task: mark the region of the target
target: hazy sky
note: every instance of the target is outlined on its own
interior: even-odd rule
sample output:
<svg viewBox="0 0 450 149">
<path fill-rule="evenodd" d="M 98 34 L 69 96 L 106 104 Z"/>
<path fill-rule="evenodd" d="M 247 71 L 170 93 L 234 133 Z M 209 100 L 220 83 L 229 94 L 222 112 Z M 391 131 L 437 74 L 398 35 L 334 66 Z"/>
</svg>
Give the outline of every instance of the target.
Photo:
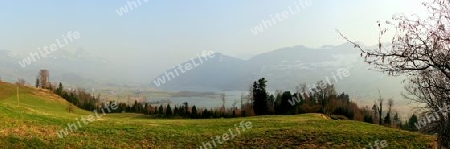
<svg viewBox="0 0 450 149">
<path fill-rule="evenodd" d="M 63 48 L 73 52 L 79 47 L 83 47 L 92 54 L 118 60 L 134 61 L 138 63 L 167 64 L 172 66 L 193 57 L 204 50 L 211 50 L 233 56 L 244 57 L 249 54 L 262 53 L 285 47 L 297 45 L 304 45 L 310 47 L 319 47 L 323 45 L 334 45 L 343 43 L 334 31 L 336 27 L 351 38 L 369 45 L 374 44 L 377 40 L 377 34 L 376 21 L 390 19 L 393 14 L 403 12 L 408 13 L 421 12 L 422 8 L 419 1 L 409 0 L 342 0 L 336 1 L 312 0 L 312 5 L 301 9 L 297 14 L 288 17 L 259 34 L 255 35 L 250 30 L 261 23 L 261 20 L 269 20 L 273 16 L 284 11 L 289 11 L 289 7 L 295 8 L 297 0 L 194 0 L 187 1 L 159 0 L 142 1 L 140 5 L 119 17 L 116 10 L 127 5 L 127 0 L 47 0 L 43 1 L 27 0 L 2 0 L 0 4 L 1 27 L 0 32 L 0 49 L 6 49 L 20 53 L 38 52 L 37 48 L 55 43 L 56 39 L 62 39 L 61 35 L 66 35 L 68 31 L 79 31 L 81 37 Z M 157 71 L 163 71 L 162 67 Z"/>
</svg>

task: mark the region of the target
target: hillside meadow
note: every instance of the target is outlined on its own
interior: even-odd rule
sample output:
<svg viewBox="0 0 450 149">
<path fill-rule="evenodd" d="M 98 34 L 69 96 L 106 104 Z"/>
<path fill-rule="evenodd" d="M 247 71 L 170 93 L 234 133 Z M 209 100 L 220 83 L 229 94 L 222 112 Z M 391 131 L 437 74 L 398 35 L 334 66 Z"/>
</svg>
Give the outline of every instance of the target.
<svg viewBox="0 0 450 149">
<path fill-rule="evenodd" d="M 68 103 L 63 99 L 46 90 L 38 90 L 28 87 L 19 87 L 19 106 L 16 94 L 16 86 L 8 83 L 0 83 L 0 148 L 163 148 L 200 148 L 202 143 L 211 141 L 211 137 L 215 137 L 227 133 L 242 121 L 251 122 L 253 127 L 222 144 L 217 144 L 217 148 L 303 148 L 307 149 L 350 148 L 368 148 L 368 144 L 373 143 L 377 140 L 386 140 L 388 146 L 385 148 L 406 148 L 413 149 L 432 148 L 435 137 L 356 121 L 344 120 L 331 120 L 327 117 L 320 114 L 309 114 L 286 116 L 258 116 L 241 118 L 192 120 L 188 119 L 155 119 L 145 115 L 124 113 L 118 114 L 108 114 L 101 117 L 88 124 L 81 124 L 82 127 L 61 138 L 57 134 L 60 130 L 66 128 L 68 124 L 76 123 L 82 116 L 86 117 L 95 113 L 75 108 L 71 114 L 66 110 Z"/>
</svg>

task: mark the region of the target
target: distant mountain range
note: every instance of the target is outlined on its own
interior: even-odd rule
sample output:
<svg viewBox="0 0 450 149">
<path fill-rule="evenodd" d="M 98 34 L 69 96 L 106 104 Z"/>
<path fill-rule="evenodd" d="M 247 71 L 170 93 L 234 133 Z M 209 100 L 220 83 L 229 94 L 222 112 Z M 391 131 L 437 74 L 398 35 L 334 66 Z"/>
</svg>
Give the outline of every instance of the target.
<svg viewBox="0 0 450 149">
<path fill-rule="evenodd" d="M 168 90 L 200 90 L 225 91 L 248 90 L 253 81 L 263 77 L 268 80 L 268 90 L 295 90 L 296 86 L 302 83 L 312 86 L 319 80 L 328 81 L 335 84 L 338 91 L 344 91 L 350 93 L 354 98 L 361 99 L 373 99 L 379 97 L 378 88 L 384 98 L 402 98 L 400 94 L 403 88 L 401 77 L 390 77 L 374 70 L 369 70 L 370 66 L 364 62 L 360 55 L 359 51 L 349 44 L 342 44 L 344 45 L 332 46 L 328 45 L 315 49 L 299 46 L 280 49 L 270 52 L 257 55 L 247 60 L 243 60 L 217 53 L 214 58 L 201 64 L 195 68 L 177 76 L 159 87 L 157 88 Z M 340 69 L 349 71 L 350 76 L 340 78 L 337 74 Z M 163 71 L 160 77 L 166 75 Z M 183 65 L 192 61 L 186 61 Z M 150 84 L 156 87 L 154 83 Z M 170 69 L 165 72 L 170 72 Z"/>
<path fill-rule="evenodd" d="M 363 62 L 359 52 L 348 43 L 336 46 L 329 45 L 314 49 L 303 46 L 297 46 L 275 50 L 267 53 L 259 54 L 247 60 L 243 60 L 218 53 L 215 53 L 215 57 L 175 77 L 158 87 L 152 82 L 141 82 L 133 85 L 140 86 L 153 87 L 158 90 L 179 90 L 202 91 L 241 91 L 249 89 L 253 81 L 263 77 L 268 79 L 268 90 L 295 90 L 295 86 L 304 83 L 311 86 L 317 81 L 337 78 L 335 82 L 337 90 L 347 92 L 356 99 L 373 99 L 379 97 L 377 89 L 381 91 L 383 98 L 401 98 L 400 94 L 403 87 L 401 83 L 402 78 L 396 77 L 388 77 L 381 73 L 369 69 L 369 65 Z M 33 82 L 39 70 L 43 68 L 51 70 L 51 80 L 55 82 L 61 81 L 72 86 L 79 86 L 88 88 L 105 85 L 123 85 L 136 79 L 132 77 L 127 77 L 126 73 L 112 64 L 107 59 L 83 53 L 81 48 L 75 54 L 62 50 L 56 51 L 46 58 L 39 60 L 39 63 L 34 63 L 25 69 L 20 68 L 18 62 L 26 56 L 15 54 L 7 50 L 0 50 L 0 78 L 13 83 L 18 78 L 26 78 L 28 82 Z M 339 69 L 348 71 L 350 75 L 340 79 L 337 75 Z M 144 74 L 153 71 L 149 68 L 140 70 Z M 153 79 L 143 75 L 140 77 L 149 80 Z M 191 59 L 180 65 L 192 62 Z M 161 76 L 165 76 L 165 72 L 160 72 Z M 173 70 L 168 68 L 167 72 Z"/>
</svg>

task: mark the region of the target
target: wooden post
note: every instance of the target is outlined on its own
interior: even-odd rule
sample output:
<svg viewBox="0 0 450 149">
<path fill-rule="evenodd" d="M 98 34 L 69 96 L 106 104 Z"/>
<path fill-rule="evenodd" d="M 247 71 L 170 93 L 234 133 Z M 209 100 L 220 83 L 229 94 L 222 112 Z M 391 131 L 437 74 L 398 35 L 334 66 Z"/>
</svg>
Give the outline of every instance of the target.
<svg viewBox="0 0 450 149">
<path fill-rule="evenodd" d="M 434 149 L 438 149 L 439 147 L 437 137 L 434 141 Z"/>
<path fill-rule="evenodd" d="M 18 107 L 20 107 L 19 96 L 19 87 L 17 85 L 17 97 Z"/>
</svg>

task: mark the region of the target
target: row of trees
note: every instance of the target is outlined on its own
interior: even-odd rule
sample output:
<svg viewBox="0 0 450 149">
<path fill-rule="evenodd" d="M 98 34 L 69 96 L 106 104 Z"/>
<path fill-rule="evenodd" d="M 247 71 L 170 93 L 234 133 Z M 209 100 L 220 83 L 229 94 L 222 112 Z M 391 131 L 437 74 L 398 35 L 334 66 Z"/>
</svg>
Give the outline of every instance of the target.
<svg viewBox="0 0 450 149">
<path fill-rule="evenodd" d="M 356 103 L 350 101 L 349 95 L 344 93 L 337 94 L 333 85 L 324 83 L 324 81 L 319 81 L 315 87 L 308 91 L 306 84 L 302 84 L 298 86 L 296 92 L 292 93 L 289 91 L 276 91 L 273 95 L 269 95 L 265 89 L 267 81 L 264 77 L 253 83 L 252 92 L 253 107 L 255 115 L 266 115 L 270 114 L 285 115 L 290 115 L 306 113 L 322 113 L 330 116 L 335 115 L 342 115 L 350 119 L 362 119 L 360 114 L 358 111 L 359 109 Z"/>
<path fill-rule="evenodd" d="M 393 118 L 391 116 L 393 101 L 389 100 L 388 111 L 383 120 L 381 119 L 383 100 L 379 100 L 380 104 L 374 104 L 371 111 L 367 106 L 360 109 L 356 103 L 350 101 L 350 95 L 343 93 L 337 94 L 333 85 L 323 83 L 323 81 L 318 82 L 319 85 L 309 91 L 306 88 L 306 84 L 299 85 L 295 94 L 290 91 L 276 91 L 271 96 L 266 90 L 267 79 L 262 78 L 254 82 L 250 93 L 247 97 L 247 101 L 242 101 L 245 97 L 241 98 L 241 109 L 234 107 L 230 108 L 220 107 L 207 109 L 205 108 L 197 108 L 195 105 L 191 106 L 186 102 L 182 105 L 176 105 L 172 108 L 170 104 L 162 105 L 154 105 L 147 103 L 143 103 L 136 101 L 132 104 L 117 102 L 118 108 L 111 112 L 118 113 L 126 112 L 129 113 L 137 113 L 164 118 L 227 118 L 258 115 L 292 115 L 306 113 L 322 113 L 330 116 L 337 115 L 344 116 L 339 118 L 358 120 L 370 123 L 378 123 L 381 125 L 394 126 L 392 121 L 400 121 L 397 112 Z M 69 112 L 73 110 L 73 105 L 82 109 L 91 111 L 98 110 L 105 104 L 100 102 L 100 95 L 95 96 L 87 92 L 83 89 L 65 90 L 61 82 L 56 88 L 52 84 L 47 88 L 51 90 L 56 94 L 59 95 L 70 103 L 67 108 Z M 224 95 L 220 95 L 224 105 Z M 117 101 L 106 101 L 111 103 Z"/>
<path fill-rule="evenodd" d="M 194 105 L 195 106 L 191 106 L 186 102 L 181 105 L 176 105 L 173 107 L 169 104 L 164 105 L 160 104 L 159 106 L 146 103 L 142 103 L 135 101 L 133 105 L 128 105 L 125 103 L 118 103 L 118 108 L 111 112 L 116 113 L 120 113 L 124 112 L 131 113 L 137 113 L 162 118 L 190 118 L 194 119 L 205 118 L 219 118 L 223 117 L 226 118 L 237 117 L 237 109 L 234 109 L 234 111 L 229 112 L 231 109 L 227 110 L 228 112 L 223 112 L 218 108 L 211 109 L 209 110 L 205 108 L 198 108 Z M 112 101 L 109 103 L 111 104 L 114 102 Z"/>
<path fill-rule="evenodd" d="M 383 107 L 384 99 L 380 98 L 374 104 L 371 109 L 367 106 L 359 109 L 357 104 L 351 101 L 349 95 L 344 93 L 337 94 L 333 84 L 327 84 L 322 81 L 316 82 L 317 86 L 308 90 L 306 84 L 298 85 L 295 92 L 278 90 L 273 94 L 269 94 L 266 90 L 267 79 L 262 78 L 254 82 L 249 95 L 241 97 L 241 107 L 239 110 L 234 103 L 232 108 L 225 108 L 225 95 L 221 93 L 220 97 L 222 101 L 222 107 L 212 108 L 208 109 L 191 106 L 186 102 L 182 105 L 177 105 L 163 104 L 157 105 L 135 101 L 133 105 L 122 102 L 111 101 L 105 101 L 111 103 L 116 102 L 118 108 L 111 112 L 116 113 L 128 112 L 126 113 L 138 113 L 161 118 L 190 118 L 194 119 L 203 118 L 225 118 L 240 117 L 258 115 L 292 115 L 306 113 L 322 113 L 334 118 L 334 115 L 338 115 L 340 119 L 350 119 L 362 121 L 369 123 L 375 123 L 386 126 L 400 128 L 413 131 L 417 130 L 413 124 L 417 122 L 417 116 L 414 115 L 407 121 L 403 125 L 397 113 L 392 117 L 393 100 L 389 99 L 387 103 L 388 108 L 387 112 L 383 112 Z M 57 85 L 49 83 L 47 86 L 41 86 L 52 91 L 66 100 L 70 103 L 67 108 L 69 112 L 73 111 L 75 106 L 85 110 L 99 110 L 105 103 L 101 102 L 100 95 L 95 96 L 81 88 L 65 90 L 61 82 Z"/>
<path fill-rule="evenodd" d="M 414 125 L 417 121 L 417 116 L 413 115 L 409 120 L 404 123 L 401 122 L 398 113 L 392 114 L 393 100 L 389 99 L 387 103 L 387 112 L 383 112 L 383 107 L 384 99 L 380 97 L 371 108 L 367 107 L 358 108 L 358 105 L 350 100 L 350 95 L 343 93 L 337 94 L 333 85 L 324 83 L 324 81 L 316 82 L 317 86 L 308 90 L 306 84 L 298 85 L 294 94 L 289 91 L 281 91 L 277 90 L 274 94 L 269 94 L 266 90 L 267 79 L 261 78 L 253 83 L 250 93 L 247 97 L 241 96 L 241 109 L 236 108 L 234 103 L 232 108 L 225 108 L 225 95 L 221 93 L 220 98 L 222 101 L 222 107 L 212 108 L 208 109 L 191 106 L 186 102 L 182 105 L 176 105 L 172 108 L 170 104 L 162 105 L 164 104 L 157 105 L 135 101 L 133 105 L 121 102 L 117 102 L 118 108 L 111 112 L 116 113 L 128 112 L 126 113 L 138 113 L 161 118 L 190 118 L 194 119 L 203 118 L 227 118 L 258 115 L 292 115 L 306 113 L 323 113 L 335 119 L 350 119 L 373 123 L 390 127 L 394 127 L 412 131 L 417 131 Z M 68 112 L 72 112 L 75 106 L 85 110 L 99 110 L 105 103 L 101 102 L 100 95 L 95 96 L 81 88 L 65 90 L 61 82 L 57 85 L 49 83 L 45 86 L 40 86 L 41 82 L 38 78 L 36 82 L 37 87 L 49 89 L 66 100 L 70 103 L 67 107 Z M 111 104 L 116 101 L 105 101 Z M 49 73 L 39 73 L 43 75 Z M 243 101 L 246 97 L 247 101 Z M 333 116 L 338 114 L 338 117 Z"/>
<path fill-rule="evenodd" d="M 100 99 L 100 95 L 95 96 L 91 94 L 83 89 L 80 88 L 72 90 L 65 90 L 62 84 L 63 83 L 59 83 L 58 87 L 55 88 L 53 85 L 49 85 L 49 89 L 53 91 L 56 94 L 60 96 L 69 102 L 68 108 L 69 112 L 73 110 L 73 105 L 85 110 L 91 111 L 94 110 L 99 110 L 100 106 L 99 99 Z"/>
<path fill-rule="evenodd" d="M 269 94 L 266 90 L 267 79 L 262 78 L 254 82 L 248 96 L 241 96 L 241 107 L 239 110 L 234 103 L 232 108 L 225 108 L 225 94 L 220 95 L 222 102 L 222 107 L 206 109 L 207 108 L 199 108 L 195 106 L 190 107 L 186 101 L 183 105 L 176 105 L 172 108 L 170 104 L 162 105 L 154 105 L 147 103 L 143 103 L 136 101 L 132 104 L 114 101 L 104 101 L 107 102 L 117 102 L 118 108 L 114 112 L 119 112 L 138 113 L 160 117 L 173 118 L 171 117 L 192 118 L 217 118 L 224 117 L 226 118 L 244 116 L 263 115 L 289 115 L 307 113 L 321 113 L 329 115 L 342 115 L 349 119 L 363 120 L 361 113 L 356 104 L 350 101 L 349 95 L 344 93 L 337 94 L 333 84 L 326 84 L 322 81 L 319 81 L 317 86 L 308 90 L 306 84 L 299 85 L 294 93 L 290 91 L 277 91 L 273 94 Z M 52 91 L 66 100 L 70 103 L 67 108 L 69 112 L 73 111 L 74 106 L 90 111 L 94 110 L 98 110 L 106 103 L 102 103 L 100 95 L 95 96 L 81 88 L 73 89 L 65 89 L 61 83 L 57 84 L 48 83 L 49 74 L 48 70 L 41 70 L 36 80 L 36 87 L 48 89 Z"/>
<path fill-rule="evenodd" d="M 153 115 L 154 117 L 167 118 L 191 118 L 195 119 L 202 118 L 222 118 L 220 117 L 228 118 L 240 116 L 239 112 L 240 112 L 237 108 L 233 108 L 225 109 L 225 107 L 221 108 L 213 108 L 209 109 L 203 108 L 197 108 L 195 105 L 191 106 L 186 102 L 182 105 L 175 105 L 173 109 L 170 104 L 162 105 L 154 105 L 147 103 L 142 103 L 135 100 L 134 104 L 128 104 L 123 102 L 109 101 L 104 102 L 100 102 L 100 95 L 95 96 L 87 92 L 83 89 L 79 88 L 74 90 L 70 90 L 64 89 L 62 83 L 58 83 L 60 84 L 56 87 L 50 84 L 47 89 L 51 90 L 56 94 L 60 96 L 70 103 L 67 107 L 68 112 L 72 112 L 75 106 L 88 111 L 96 110 L 100 110 L 100 108 L 105 107 L 107 103 L 110 104 L 115 103 L 119 107 L 111 112 L 113 113 L 120 113 L 124 112 L 131 113 L 138 113 L 148 115 Z"/>
<path fill-rule="evenodd" d="M 253 83 L 252 90 L 253 109 L 255 115 L 266 115 L 270 114 L 283 115 L 290 115 L 306 113 L 322 113 L 328 115 L 334 119 L 349 119 L 361 121 L 368 123 L 382 125 L 388 127 L 397 128 L 410 131 L 418 131 L 415 125 L 419 119 L 416 115 L 412 115 L 408 120 L 403 122 L 400 118 L 399 114 L 393 110 L 394 103 L 394 99 L 388 99 L 386 103 L 384 99 L 380 96 L 378 100 L 376 100 L 372 107 L 366 106 L 361 108 L 355 103 L 350 100 L 350 95 L 343 93 L 337 94 L 333 84 L 326 84 L 322 81 L 317 82 L 318 85 L 308 91 L 306 84 L 298 85 L 295 93 L 291 93 L 290 91 L 276 91 L 273 96 L 268 94 L 265 89 L 267 81 L 264 77 Z M 383 111 L 383 106 L 387 106 L 387 110 Z"/>
</svg>

